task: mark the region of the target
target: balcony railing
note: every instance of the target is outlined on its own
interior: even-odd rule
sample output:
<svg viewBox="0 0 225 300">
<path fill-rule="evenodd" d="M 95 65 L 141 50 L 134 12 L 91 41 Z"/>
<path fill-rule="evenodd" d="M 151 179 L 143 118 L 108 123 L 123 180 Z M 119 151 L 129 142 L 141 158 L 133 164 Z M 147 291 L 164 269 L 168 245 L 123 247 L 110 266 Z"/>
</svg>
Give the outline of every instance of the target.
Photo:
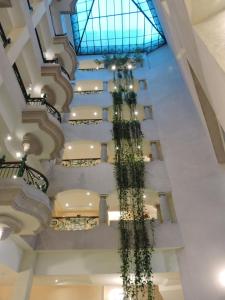
<svg viewBox="0 0 225 300">
<path fill-rule="evenodd" d="M 0 24 L 0 34 L 3 44 L 4 49 L 7 45 L 11 43 L 11 39 L 7 37 L 5 33 L 1 23 Z"/>
<path fill-rule="evenodd" d="M 85 230 L 89 230 L 94 228 L 98 225 L 99 221 L 99 218 L 95 216 L 91 217 L 78 216 L 76 217 L 57 217 L 52 218 L 50 225 L 50 227 L 57 231 L 70 231 Z"/>
<path fill-rule="evenodd" d="M 30 2 L 30 0 L 27 0 L 28 7 L 31 12 L 33 11 L 33 8 Z"/>
<path fill-rule="evenodd" d="M 26 164 L 26 155 L 21 161 L 11 162 L 6 162 L 4 157 L 0 159 L 0 179 L 13 179 L 22 178 L 26 183 L 27 184 L 32 186 L 40 190 L 45 193 L 47 192 L 48 186 L 49 184 L 47 178 L 42 174 L 38 171 L 30 167 Z"/>
<path fill-rule="evenodd" d="M 101 163 L 101 158 L 89 158 L 87 159 L 76 159 L 62 160 L 62 166 L 70 168 L 73 167 L 90 167 L 95 166 L 100 163 Z"/>
<path fill-rule="evenodd" d="M 62 72 L 68 77 L 69 81 L 70 80 L 70 76 L 66 69 L 62 66 L 61 67 Z"/>
<path fill-rule="evenodd" d="M 35 28 L 36 35 L 37 39 L 41 54 L 43 62 L 46 63 L 51 63 L 55 64 L 58 63 L 58 59 L 57 58 L 51 59 L 47 59 L 45 58 L 43 50 L 40 39 L 37 29 Z"/>
<path fill-rule="evenodd" d="M 45 106 L 48 113 L 49 113 L 54 117 L 61 123 L 61 115 L 57 110 L 57 109 L 47 102 L 47 98 L 46 96 L 38 98 L 33 98 L 28 94 L 27 93 L 26 89 L 21 76 L 18 69 L 17 65 L 14 62 L 13 67 L 13 68 L 19 84 L 25 100 L 27 104 L 35 106 Z"/>
<path fill-rule="evenodd" d="M 100 119 L 78 119 L 76 120 L 68 120 L 68 123 L 75 126 L 76 125 L 95 125 L 99 124 L 104 120 Z"/>
</svg>

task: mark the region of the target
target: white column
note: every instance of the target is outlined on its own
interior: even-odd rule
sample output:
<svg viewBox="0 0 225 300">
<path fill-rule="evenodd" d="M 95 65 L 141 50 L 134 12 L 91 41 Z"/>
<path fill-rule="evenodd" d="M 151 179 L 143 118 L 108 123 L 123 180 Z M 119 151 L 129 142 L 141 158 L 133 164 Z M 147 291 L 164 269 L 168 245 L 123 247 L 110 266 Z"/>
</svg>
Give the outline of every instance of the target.
<svg viewBox="0 0 225 300">
<path fill-rule="evenodd" d="M 28 269 L 28 270 L 21 272 L 18 274 L 15 285 L 14 286 L 12 295 L 10 299 L 11 300 L 29 300 L 30 298 L 30 294 L 32 286 L 33 276 L 33 271 L 32 269 Z"/>
<path fill-rule="evenodd" d="M 108 207 L 106 199 L 107 195 L 100 195 L 99 210 L 99 225 L 108 225 Z"/>
<path fill-rule="evenodd" d="M 163 223 L 167 222 L 171 222 L 171 218 L 169 205 L 167 195 L 166 193 L 159 193 L 160 205 L 161 216 L 162 218 Z"/>
</svg>

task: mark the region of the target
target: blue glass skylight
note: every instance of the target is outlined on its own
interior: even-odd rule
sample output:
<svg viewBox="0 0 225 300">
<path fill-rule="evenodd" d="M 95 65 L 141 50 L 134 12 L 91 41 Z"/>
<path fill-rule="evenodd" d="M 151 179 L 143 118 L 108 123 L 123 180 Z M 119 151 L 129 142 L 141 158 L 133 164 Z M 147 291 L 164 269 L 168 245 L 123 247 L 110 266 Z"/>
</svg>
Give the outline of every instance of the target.
<svg viewBox="0 0 225 300">
<path fill-rule="evenodd" d="M 157 16 L 156 11 L 151 0 L 78 0 L 76 6 L 76 14 L 72 15 L 71 18 L 73 30 L 75 47 L 78 54 L 93 54 L 116 53 L 120 53 L 133 52 L 137 49 L 150 52 L 165 44 L 165 38 Z"/>
</svg>

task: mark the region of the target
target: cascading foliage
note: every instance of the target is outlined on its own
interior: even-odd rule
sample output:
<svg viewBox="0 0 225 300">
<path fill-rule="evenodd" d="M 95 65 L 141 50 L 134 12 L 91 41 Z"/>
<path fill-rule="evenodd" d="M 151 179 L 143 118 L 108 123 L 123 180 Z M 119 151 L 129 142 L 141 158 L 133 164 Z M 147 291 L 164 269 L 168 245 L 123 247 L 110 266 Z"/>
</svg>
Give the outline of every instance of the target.
<svg viewBox="0 0 225 300">
<path fill-rule="evenodd" d="M 145 184 L 145 168 L 142 145 L 143 136 L 140 123 L 135 117 L 135 111 L 137 99 L 137 94 L 133 91 L 134 83 L 132 68 L 138 63 L 141 63 L 140 55 L 132 57 L 126 55 L 120 56 L 116 55 L 111 57 L 107 56 L 104 61 L 105 65 L 114 70 L 114 87 L 115 91 L 112 93 L 114 113 L 113 122 L 113 136 L 115 147 L 115 173 L 121 214 L 120 221 L 120 226 L 121 246 L 120 250 L 121 260 L 121 270 L 123 282 L 124 293 L 126 299 L 142 299 L 143 294 L 147 292 L 148 300 L 154 299 L 153 293 L 153 289 L 151 259 L 153 250 L 153 246 L 149 239 L 145 223 L 144 204 L 143 200 Z M 124 120 L 122 110 L 123 104 L 127 104 L 130 112 L 130 121 Z M 151 228 L 153 234 L 153 222 L 151 221 Z M 128 214 L 132 218 L 127 218 Z"/>
</svg>

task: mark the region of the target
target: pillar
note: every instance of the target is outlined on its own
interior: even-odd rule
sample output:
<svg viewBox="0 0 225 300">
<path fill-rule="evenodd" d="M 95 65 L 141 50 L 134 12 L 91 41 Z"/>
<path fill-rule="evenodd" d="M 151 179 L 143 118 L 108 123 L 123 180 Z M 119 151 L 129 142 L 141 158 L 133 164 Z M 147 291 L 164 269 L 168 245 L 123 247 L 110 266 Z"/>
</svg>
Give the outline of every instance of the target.
<svg viewBox="0 0 225 300">
<path fill-rule="evenodd" d="M 28 269 L 19 273 L 17 277 L 16 282 L 13 289 L 12 295 L 10 299 L 11 300 L 29 300 L 30 298 L 30 294 L 32 286 L 33 276 L 33 271 L 32 269 Z"/>
<path fill-rule="evenodd" d="M 161 216 L 163 223 L 168 222 L 172 221 L 171 220 L 169 204 L 167 194 L 165 193 L 159 193 L 159 197 L 160 205 Z"/>
<path fill-rule="evenodd" d="M 108 207 L 106 199 L 107 195 L 100 195 L 99 210 L 99 225 L 108 225 Z"/>
</svg>

